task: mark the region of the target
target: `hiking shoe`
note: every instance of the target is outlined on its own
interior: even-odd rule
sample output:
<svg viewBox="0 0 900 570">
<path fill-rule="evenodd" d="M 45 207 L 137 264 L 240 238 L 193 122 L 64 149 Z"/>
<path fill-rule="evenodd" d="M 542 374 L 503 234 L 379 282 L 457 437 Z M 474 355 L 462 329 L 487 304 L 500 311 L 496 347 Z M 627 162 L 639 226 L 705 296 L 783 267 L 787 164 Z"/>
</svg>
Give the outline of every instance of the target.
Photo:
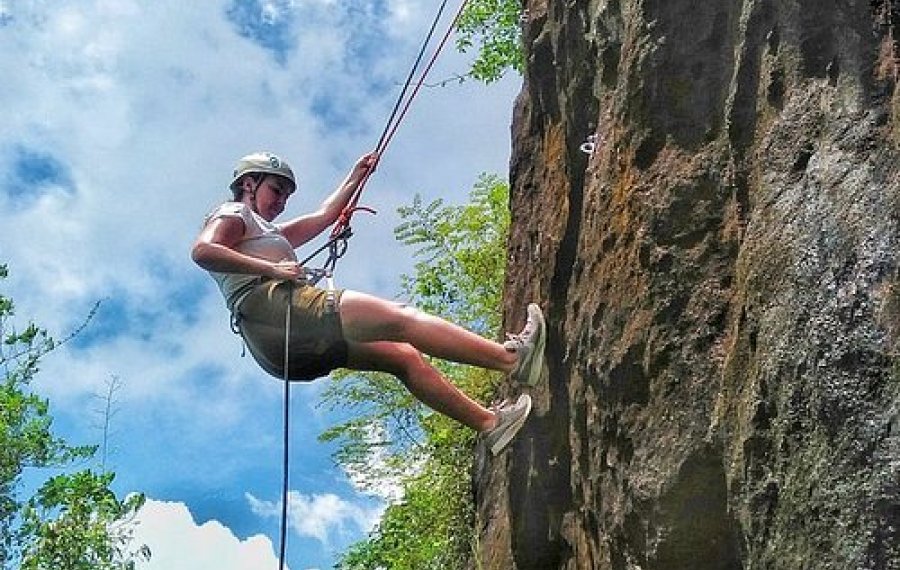
<svg viewBox="0 0 900 570">
<path fill-rule="evenodd" d="M 517 382 L 529 386 L 534 386 L 540 378 L 542 371 L 546 338 L 546 325 L 540 307 L 534 303 L 530 303 L 527 309 L 528 314 L 526 324 L 522 331 L 515 335 L 508 335 L 509 339 L 504 343 L 504 347 L 511 352 L 516 352 L 519 357 L 516 366 L 511 375 Z"/>
<path fill-rule="evenodd" d="M 529 415 L 532 407 L 531 397 L 523 393 L 514 404 L 506 401 L 492 409 L 497 416 L 497 425 L 491 430 L 484 432 L 484 439 L 492 454 L 496 455 L 503 451 L 520 429 Z"/>
</svg>

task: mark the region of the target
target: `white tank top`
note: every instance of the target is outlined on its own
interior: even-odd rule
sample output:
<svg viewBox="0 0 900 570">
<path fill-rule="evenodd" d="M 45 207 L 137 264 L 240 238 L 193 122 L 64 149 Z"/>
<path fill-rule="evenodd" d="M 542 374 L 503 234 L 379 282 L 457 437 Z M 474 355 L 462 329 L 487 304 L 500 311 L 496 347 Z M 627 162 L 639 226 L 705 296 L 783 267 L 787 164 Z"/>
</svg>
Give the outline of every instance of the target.
<svg viewBox="0 0 900 570">
<path fill-rule="evenodd" d="M 241 202 L 225 202 L 207 216 L 205 224 L 222 217 L 236 217 L 241 219 L 244 225 L 244 236 L 234 248 L 241 253 L 270 261 L 298 261 L 292 245 L 284 236 L 279 226 L 264 219 Z M 252 289 L 252 285 L 259 281 L 259 276 L 249 274 L 227 273 L 208 271 L 219 287 L 229 309 L 233 311 L 243 298 Z"/>
</svg>

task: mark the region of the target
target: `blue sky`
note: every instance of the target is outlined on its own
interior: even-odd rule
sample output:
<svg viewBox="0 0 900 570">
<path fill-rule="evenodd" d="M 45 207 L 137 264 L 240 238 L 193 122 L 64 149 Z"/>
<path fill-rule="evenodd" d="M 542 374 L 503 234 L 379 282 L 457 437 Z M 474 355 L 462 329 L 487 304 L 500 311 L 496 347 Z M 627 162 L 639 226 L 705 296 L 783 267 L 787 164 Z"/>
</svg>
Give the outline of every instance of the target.
<svg viewBox="0 0 900 570">
<path fill-rule="evenodd" d="M 189 261 L 188 252 L 205 213 L 224 198 L 235 158 L 255 150 L 272 150 L 290 160 L 301 184 L 285 215 L 312 209 L 338 183 L 352 163 L 375 144 L 439 1 L 301 0 L 259 1 L 0 0 L 0 58 L 13 75 L 0 92 L 0 260 L 11 269 L 2 293 L 15 299 L 19 314 L 49 329 L 58 339 L 79 326 L 98 300 L 101 306 L 85 331 L 45 360 L 35 388 L 51 398 L 58 431 L 75 443 L 100 443 L 101 395 L 113 380 L 118 383 L 107 464 L 116 471 L 118 492 L 143 491 L 151 498 L 141 516 L 138 534 L 156 553 L 144 570 L 274 568 L 281 470 L 281 384 L 259 370 L 229 330 L 225 308 L 212 281 Z M 358 216 L 352 245 L 338 270 L 338 285 L 392 297 L 399 291 L 399 274 L 412 268 L 411 252 L 393 242 L 397 206 L 409 203 L 415 193 L 462 202 L 481 172 L 507 173 L 511 108 L 520 80 L 509 78 L 489 87 L 470 83 L 423 89 L 366 190 L 363 202 L 378 209 L 378 216 Z M 336 553 L 363 536 L 380 517 L 386 497 L 360 492 L 315 436 L 341 418 L 317 404 L 326 380 L 294 387 L 290 567 L 294 570 L 330 568 Z M 433 71 L 431 81 L 465 72 L 467 59 L 449 48 Z"/>
</svg>

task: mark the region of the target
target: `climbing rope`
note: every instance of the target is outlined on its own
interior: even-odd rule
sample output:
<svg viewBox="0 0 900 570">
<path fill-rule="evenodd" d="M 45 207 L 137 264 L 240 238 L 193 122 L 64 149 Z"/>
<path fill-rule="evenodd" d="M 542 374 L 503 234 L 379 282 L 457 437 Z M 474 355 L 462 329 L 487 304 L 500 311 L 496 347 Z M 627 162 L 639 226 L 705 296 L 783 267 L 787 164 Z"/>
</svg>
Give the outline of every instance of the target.
<svg viewBox="0 0 900 570">
<path fill-rule="evenodd" d="M 469 0 L 462 0 L 458 10 L 442 38 L 432 53 L 431 57 L 415 82 L 412 80 L 421 63 L 447 4 L 447 0 L 443 0 L 438 10 L 407 77 L 379 139 L 374 151 L 379 161 L 392 140 L 416 96 L 423 86 L 428 75 L 453 32 Z M 349 238 L 353 235 L 350 224 L 353 215 L 360 210 L 374 214 L 375 209 L 357 205 L 374 167 L 366 172 L 347 204 L 339 215 L 330 235 L 328 242 L 301 262 L 301 266 L 305 266 L 310 260 L 326 249 L 330 252 L 322 268 L 322 276 L 331 276 L 338 260 L 347 252 Z M 407 93 L 411 85 L 415 86 L 407 97 Z"/>
<path fill-rule="evenodd" d="M 284 362 L 283 380 L 284 384 L 283 431 L 283 458 L 282 495 L 279 558 L 279 569 L 284 570 L 287 541 L 287 521 L 289 490 L 289 472 L 290 406 L 289 346 L 291 323 L 291 315 L 294 287 L 293 282 L 288 281 L 287 285 L 289 289 L 285 313 Z"/>
<path fill-rule="evenodd" d="M 448 0 L 443 0 L 407 77 L 374 151 L 379 160 L 390 143 L 430 71 L 458 23 L 469 0 L 462 0 L 459 8 L 442 39 L 433 52 L 431 58 L 419 76 L 411 93 L 406 97 L 407 91 L 429 45 L 446 6 Z M 347 252 L 349 238 L 353 235 L 350 224 L 353 215 L 359 211 L 375 214 L 375 209 L 358 205 L 363 190 L 375 167 L 367 171 L 339 216 L 326 243 L 299 263 L 304 269 L 309 261 L 327 249 L 328 257 L 320 269 L 305 269 L 307 281 L 314 284 L 324 277 L 328 280 L 327 288 L 329 292 L 334 292 L 333 273 L 338 260 Z M 290 392 L 289 347 L 293 284 L 290 284 L 285 320 L 284 359 L 283 460 L 282 496 L 280 529 L 279 570 L 284 570 L 287 547 L 287 522 L 289 491 Z"/>
</svg>

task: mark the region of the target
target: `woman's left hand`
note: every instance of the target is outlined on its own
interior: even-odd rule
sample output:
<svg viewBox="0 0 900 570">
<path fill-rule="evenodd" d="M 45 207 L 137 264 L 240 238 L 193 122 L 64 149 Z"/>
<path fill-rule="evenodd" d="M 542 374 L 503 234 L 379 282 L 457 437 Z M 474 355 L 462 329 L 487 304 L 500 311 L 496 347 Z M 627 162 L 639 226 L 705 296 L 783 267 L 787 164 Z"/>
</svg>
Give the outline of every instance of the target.
<svg viewBox="0 0 900 570">
<path fill-rule="evenodd" d="M 355 173 L 361 174 L 374 172 L 380 157 L 377 152 L 372 152 L 360 157 L 354 167 Z"/>
</svg>

